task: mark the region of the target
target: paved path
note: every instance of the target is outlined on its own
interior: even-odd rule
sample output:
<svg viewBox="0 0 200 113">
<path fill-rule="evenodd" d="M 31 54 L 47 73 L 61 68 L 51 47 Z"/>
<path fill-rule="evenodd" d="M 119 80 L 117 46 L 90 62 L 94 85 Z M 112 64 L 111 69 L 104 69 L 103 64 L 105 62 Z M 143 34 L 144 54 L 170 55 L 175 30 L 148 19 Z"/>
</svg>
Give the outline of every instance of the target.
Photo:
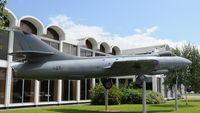
<svg viewBox="0 0 200 113">
<path fill-rule="evenodd" d="M 200 95 L 188 95 L 188 99 L 200 99 Z"/>
</svg>

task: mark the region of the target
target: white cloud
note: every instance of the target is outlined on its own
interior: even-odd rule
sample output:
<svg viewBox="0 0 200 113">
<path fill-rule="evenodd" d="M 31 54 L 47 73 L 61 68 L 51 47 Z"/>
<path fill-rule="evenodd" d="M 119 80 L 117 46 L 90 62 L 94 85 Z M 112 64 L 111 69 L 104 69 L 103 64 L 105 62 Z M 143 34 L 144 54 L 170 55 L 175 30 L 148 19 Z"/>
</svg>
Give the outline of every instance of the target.
<svg viewBox="0 0 200 113">
<path fill-rule="evenodd" d="M 153 27 L 146 29 L 147 34 L 148 33 L 152 33 L 155 32 L 158 28 L 158 26 L 153 26 Z"/>
<path fill-rule="evenodd" d="M 92 37 L 94 38 L 98 41 L 103 41 L 107 42 L 111 45 L 116 45 L 120 47 L 122 49 L 126 49 L 142 47 L 157 45 L 166 44 L 170 45 L 172 47 L 181 47 L 184 43 L 185 45 L 186 41 L 173 42 L 173 41 L 166 39 L 164 40 L 158 39 L 155 37 L 153 37 L 150 35 L 158 30 L 158 26 L 153 26 L 153 27 L 142 30 L 140 29 L 135 29 L 136 34 L 134 34 L 127 36 L 122 37 L 117 34 L 114 34 L 104 31 L 105 30 L 101 27 L 97 26 L 93 26 L 81 25 L 74 22 L 68 17 L 64 15 L 58 15 L 56 16 L 50 17 L 51 22 L 60 26 L 64 28 L 66 33 L 66 36 L 69 38 L 77 39 L 85 37 Z"/>
<path fill-rule="evenodd" d="M 139 33 L 144 32 L 142 30 L 137 28 L 138 29 L 133 30 L 137 33 Z"/>
<path fill-rule="evenodd" d="M 51 22 L 54 24 L 55 24 L 66 27 L 70 27 L 75 25 L 75 23 L 69 20 L 72 18 L 62 15 L 58 15 L 56 16 L 50 17 Z"/>
</svg>

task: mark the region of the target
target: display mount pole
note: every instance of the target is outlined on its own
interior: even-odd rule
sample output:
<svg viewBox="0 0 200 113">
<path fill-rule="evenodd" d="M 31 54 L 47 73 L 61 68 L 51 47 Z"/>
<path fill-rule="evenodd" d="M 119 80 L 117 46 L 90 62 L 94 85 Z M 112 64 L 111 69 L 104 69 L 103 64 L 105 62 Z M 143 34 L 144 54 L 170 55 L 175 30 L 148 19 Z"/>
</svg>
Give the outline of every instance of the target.
<svg viewBox="0 0 200 113">
<path fill-rule="evenodd" d="M 141 78 L 143 79 L 143 101 L 142 99 L 143 107 L 143 113 L 147 113 L 146 108 L 146 83 L 145 76 L 143 74 Z"/>
<path fill-rule="evenodd" d="M 175 72 L 176 79 L 175 88 L 175 110 L 178 111 L 178 98 L 177 91 L 178 87 L 177 89 L 178 85 L 178 81 L 177 72 Z"/>
<path fill-rule="evenodd" d="M 106 89 L 105 92 L 105 111 L 108 111 L 108 89 Z"/>
</svg>

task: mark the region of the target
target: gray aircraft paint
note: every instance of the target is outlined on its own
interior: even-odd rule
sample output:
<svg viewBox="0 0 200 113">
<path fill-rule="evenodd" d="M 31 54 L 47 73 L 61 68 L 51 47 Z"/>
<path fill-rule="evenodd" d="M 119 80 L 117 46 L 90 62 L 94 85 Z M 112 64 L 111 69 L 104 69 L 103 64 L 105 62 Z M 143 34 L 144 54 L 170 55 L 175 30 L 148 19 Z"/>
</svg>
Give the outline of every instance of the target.
<svg viewBox="0 0 200 113">
<path fill-rule="evenodd" d="M 139 55 L 115 56 L 90 57 L 81 57 L 73 56 L 60 52 L 43 42 L 38 38 L 36 36 L 19 31 L 14 31 L 15 37 L 19 43 L 22 50 L 17 52 L 11 53 L 11 55 L 22 56 L 20 55 L 26 56 L 26 62 L 18 65 L 12 66 L 15 72 L 15 76 L 18 78 L 29 79 L 74 79 L 95 78 L 114 77 L 118 76 L 137 75 L 149 74 L 148 75 L 160 74 L 186 67 L 192 63 L 189 60 L 181 57 L 175 56 L 172 54 L 167 52 L 162 54 Z"/>
</svg>

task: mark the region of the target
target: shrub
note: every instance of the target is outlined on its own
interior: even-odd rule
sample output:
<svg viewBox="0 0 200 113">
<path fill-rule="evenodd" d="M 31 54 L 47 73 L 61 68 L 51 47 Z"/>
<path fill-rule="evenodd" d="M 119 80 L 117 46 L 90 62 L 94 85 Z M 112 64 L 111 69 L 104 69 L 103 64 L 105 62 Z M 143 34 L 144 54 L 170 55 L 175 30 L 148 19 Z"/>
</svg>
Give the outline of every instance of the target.
<svg viewBox="0 0 200 113">
<path fill-rule="evenodd" d="M 121 89 L 121 103 L 124 104 L 141 104 L 142 102 L 142 89 Z M 159 104 L 164 102 L 164 100 L 161 94 L 156 92 L 151 91 L 147 91 L 147 104 Z"/>
<path fill-rule="evenodd" d="M 165 102 L 163 97 L 160 93 L 151 91 L 147 91 L 147 104 L 160 104 Z"/>
<path fill-rule="evenodd" d="M 135 83 L 137 82 L 132 82 L 130 83 L 129 83 L 127 88 L 132 89 L 140 89 L 141 87 L 137 84 Z"/>
<path fill-rule="evenodd" d="M 90 90 L 91 102 L 92 100 L 91 104 L 96 105 L 104 105 L 105 103 L 105 89 L 103 85 L 101 84 L 96 84 L 95 87 Z M 120 94 L 121 94 L 120 92 L 114 84 L 110 90 L 109 88 L 108 94 L 108 98 L 109 102 L 107 103 L 110 105 L 115 105 L 120 104 Z"/>
</svg>

